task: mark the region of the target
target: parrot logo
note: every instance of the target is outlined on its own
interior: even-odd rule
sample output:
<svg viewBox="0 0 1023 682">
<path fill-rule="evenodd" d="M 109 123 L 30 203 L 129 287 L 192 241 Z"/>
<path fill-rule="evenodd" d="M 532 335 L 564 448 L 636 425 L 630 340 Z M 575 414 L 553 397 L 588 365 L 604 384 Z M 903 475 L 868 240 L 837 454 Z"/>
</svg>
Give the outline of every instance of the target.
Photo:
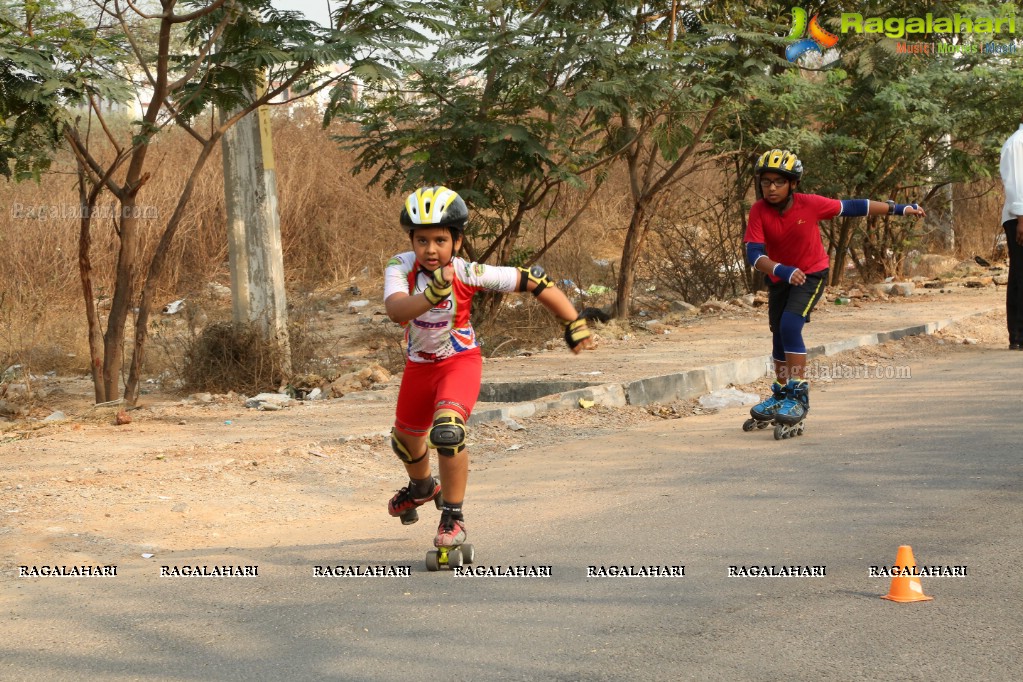
<svg viewBox="0 0 1023 682">
<path fill-rule="evenodd" d="M 792 27 L 786 39 L 795 41 L 786 47 L 785 55 L 788 61 L 795 63 L 804 55 L 811 52 L 823 53 L 837 44 L 838 37 L 824 29 L 819 22 L 819 15 L 815 15 L 807 22 L 807 13 L 802 7 L 793 7 L 792 12 Z"/>
</svg>

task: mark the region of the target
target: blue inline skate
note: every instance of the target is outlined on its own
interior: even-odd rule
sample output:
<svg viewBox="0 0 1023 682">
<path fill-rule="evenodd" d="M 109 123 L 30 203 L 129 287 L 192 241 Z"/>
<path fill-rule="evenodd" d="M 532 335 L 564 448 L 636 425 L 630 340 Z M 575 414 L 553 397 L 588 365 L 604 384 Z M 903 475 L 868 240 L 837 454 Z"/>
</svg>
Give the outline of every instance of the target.
<svg viewBox="0 0 1023 682">
<path fill-rule="evenodd" d="M 775 414 L 774 421 L 775 427 L 773 437 L 777 440 L 802 435 L 805 428 L 805 419 L 809 409 L 809 381 L 792 379 L 788 383 L 785 388 L 786 397 Z"/>
<path fill-rule="evenodd" d="M 762 402 L 751 408 L 750 412 L 751 418 L 745 421 L 742 428 L 747 432 L 757 429 L 765 429 L 774 422 L 775 416 L 787 397 L 786 387 L 775 381 L 772 385 L 772 394 Z"/>
<path fill-rule="evenodd" d="M 805 418 L 809 408 L 809 383 L 804 380 L 790 380 L 785 386 L 775 381 L 772 385 L 772 395 L 749 410 L 752 417 L 743 423 L 743 431 L 748 431 L 763 429 L 774 425 L 774 436 L 776 440 L 802 435 L 805 428 Z"/>
</svg>

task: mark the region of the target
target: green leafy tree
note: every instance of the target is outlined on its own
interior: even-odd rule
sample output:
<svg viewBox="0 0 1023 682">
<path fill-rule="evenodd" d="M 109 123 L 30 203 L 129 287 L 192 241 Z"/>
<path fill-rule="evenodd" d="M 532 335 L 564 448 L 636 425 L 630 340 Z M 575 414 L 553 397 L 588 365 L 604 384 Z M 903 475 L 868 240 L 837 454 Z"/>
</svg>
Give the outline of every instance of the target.
<svg viewBox="0 0 1023 682">
<path fill-rule="evenodd" d="M 820 71 L 791 66 L 763 83 L 754 94 L 758 104 L 742 115 L 744 130 L 758 142 L 757 150 L 782 146 L 798 153 L 806 168 L 803 190 L 839 197 L 862 197 L 924 203 L 934 216 L 944 212 L 942 195 L 951 184 L 989 177 L 997 166 L 997 152 L 1004 139 L 1016 127 L 1023 104 L 1023 75 L 1017 58 L 972 52 L 952 56 L 907 54 L 899 45 L 907 40 L 875 35 L 850 33 L 842 36 L 840 60 Z M 919 222 L 876 218 L 839 218 L 824 225 L 832 261 L 831 284 L 840 284 L 849 257 L 865 277 L 896 274 L 907 250 L 918 244 L 924 233 Z M 843 3 L 821 12 L 836 34 L 841 11 L 856 11 L 868 16 L 912 17 L 931 11 L 942 17 L 943 10 L 914 3 Z M 1003 42 L 1009 37 L 964 33 L 915 36 L 908 40 L 950 46 L 979 45 L 996 38 Z M 996 16 L 1017 10 L 1008 3 L 974 3 L 953 9 L 967 16 Z"/>
<path fill-rule="evenodd" d="M 626 159 L 633 205 L 625 237 L 616 306 L 618 315 L 627 315 L 635 269 L 651 222 L 666 197 L 681 179 L 708 161 L 700 155 L 727 110 L 734 105 L 729 95 L 748 79 L 762 76 L 767 53 L 757 45 L 765 39 L 731 26 L 707 31 L 697 11 L 703 4 L 673 2 L 667 10 L 633 2 L 570 3 L 563 0 L 528 8 L 513 2 L 456 2 L 443 5 L 455 18 L 438 39 L 438 50 L 425 61 L 413 63 L 403 88 L 388 93 L 372 105 L 351 112 L 362 124 L 359 134 L 341 138 L 342 143 L 359 151 L 357 171 L 373 171 L 371 182 L 381 182 L 392 193 L 423 184 L 446 183 L 461 191 L 488 222 L 475 227 L 467 248 L 471 257 L 510 262 L 525 217 L 557 192 L 569 187 L 586 193 L 578 211 L 564 217 L 553 238 L 526 261 L 534 259 L 575 222 L 601 184 L 605 166 L 616 158 Z"/>
<path fill-rule="evenodd" d="M 54 2 L 32 2 L 0 0 L 0 174 L 10 180 L 38 179 L 50 166 L 53 150 L 60 142 L 64 126 L 72 124 L 75 113 L 67 104 L 84 101 L 90 96 L 115 100 L 127 97 L 128 93 L 122 80 L 110 77 L 108 70 L 115 65 L 122 47 L 116 34 L 101 36 L 77 13 L 69 9 L 62 9 Z"/>
<path fill-rule="evenodd" d="M 606 87 L 618 53 L 607 8 L 615 3 L 572 3 L 559 0 L 529 6 L 525 3 L 460 1 L 436 5 L 436 16 L 451 18 L 435 26 L 434 52 L 406 64 L 403 82 L 360 104 L 340 103 L 331 113 L 354 117 L 361 124 L 358 134 L 337 137 L 339 143 L 358 152 L 355 173 L 372 172 L 370 184 L 381 182 L 390 194 L 423 185 L 445 184 L 459 191 L 475 210 L 464 249 L 473 260 L 523 264 L 535 261 L 576 223 L 603 181 L 603 172 L 618 152 L 601 136 L 602 125 L 610 113 L 614 96 Z M 561 192 L 584 192 L 584 197 L 572 212 L 558 216 L 546 242 L 523 258 L 516 247 L 528 215 L 540 209 L 550 209 Z"/>
<path fill-rule="evenodd" d="M 726 159 L 732 150 L 715 150 L 714 141 L 738 108 L 745 106 L 744 93 L 753 83 L 765 78 L 777 57 L 771 52 L 769 36 L 760 30 L 763 22 L 737 12 L 728 4 L 686 3 L 673 0 L 668 8 L 628 2 L 629 20 L 619 23 L 621 51 L 615 80 L 620 94 L 616 114 L 608 123 L 607 132 L 613 146 L 621 146 L 628 171 L 632 210 L 625 233 L 615 304 L 615 316 L 629 316 L 637 267 L 654 224 L 674 192 L 682 190 L 685 178 Z"/>
</svg>

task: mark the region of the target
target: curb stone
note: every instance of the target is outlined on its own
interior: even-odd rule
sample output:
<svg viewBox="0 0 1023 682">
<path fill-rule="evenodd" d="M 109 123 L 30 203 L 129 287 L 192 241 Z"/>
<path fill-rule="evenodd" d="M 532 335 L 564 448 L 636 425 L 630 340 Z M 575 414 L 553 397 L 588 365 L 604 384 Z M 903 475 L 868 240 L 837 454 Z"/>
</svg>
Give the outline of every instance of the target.
<svg viewBox="0 0 1023 682">
<path fill-rule="evenodd" d="M 770 354 L 739 359 L 673 374 L 657 376 L 628 382 L 597 385 L 553 394 L 540 400 L 519 402 L 509 405 L 487 407 L 478 405 L 467 424 L 499 422 L 505 419 L 529 417 L 557 410 L 578 408 L 580 399 L 590 400 L 599 405 L 618 407 L 629 405 L 639 406 L 695 398 L 733 384 L 749 384 L 769 374 L 771 358 Z M 989 313 L 997 309 L 993 307 L 984 309 L 959 317 L 852 337 L 808 349 L 808 358 L 833 355 L 848 350 L 881 344 L 911 336 L 929 335 L 963 320 Z"/>
</svg>

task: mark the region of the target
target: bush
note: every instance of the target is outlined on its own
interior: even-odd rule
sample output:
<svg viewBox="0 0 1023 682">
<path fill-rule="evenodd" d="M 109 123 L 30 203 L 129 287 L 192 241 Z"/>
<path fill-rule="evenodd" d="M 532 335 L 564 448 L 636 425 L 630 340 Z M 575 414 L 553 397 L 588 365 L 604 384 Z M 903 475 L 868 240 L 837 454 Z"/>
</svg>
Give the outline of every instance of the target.
<svg viewBox="0 0 1023 682">
<path fill-rule="evenodd" d="M 279 389 L 295 372 L 286 372 L 284 347 L 277 339 L 265 339 L 259 325 L 255 323 L 220 322 L 209 325 L 185 347 L 181 374 L 185 389 L 218 392 L 236 391 L 248 394 Z M 300 366 L 303 361 L 301 349 L 307 346 L 297 325 L 292 325 L 289 331 L 293 367 Z"/>
</svg>

